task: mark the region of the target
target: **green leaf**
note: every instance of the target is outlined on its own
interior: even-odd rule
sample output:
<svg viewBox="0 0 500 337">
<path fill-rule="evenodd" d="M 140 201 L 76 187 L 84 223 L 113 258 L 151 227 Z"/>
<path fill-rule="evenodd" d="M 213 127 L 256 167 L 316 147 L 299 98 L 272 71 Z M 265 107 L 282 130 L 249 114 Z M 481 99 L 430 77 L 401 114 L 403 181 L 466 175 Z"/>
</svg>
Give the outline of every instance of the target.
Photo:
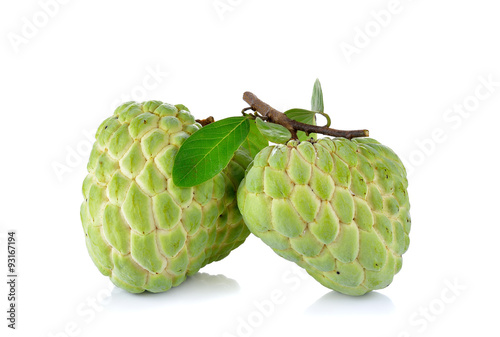
<svg viewBox="0 0 500 337">
<path fill-rule="evenodd" d="M 303 109 L 291 109 L 286 111 L 285 114 L 291 119 L 303 123 L 312 125 L 316 125 L 316 113 L 317 112 Z M 308 136 L 302 131 L 297 131 L 297 135 L 300 141 L 303 141 L 312 138 L 317 140 L 317 134 L 313 133 Z"/>
<path fill-rule="evenodd" d="M 183 144 L 180 148 L 175 158 L 173 169 L 173 178 L 174 184 L 180 187 L 189 187 L 198 185 L 212 178 L 222 171 L 228 164 L 235 152 L 240 146 L 248 135 L 250 127 L 249 121 L 247 117 L 231 117 L 210 124 L 202 128 L 190 136 Z"/>
<path fill-rule="evenodd" d="M 289 118 L 300 122 L 308 124 L 315 125 L 315 117 L 316 113 L 317 112 L 304 109 L 294 108 L 295 109 L 291 109 L 284 112 Z"/>
<path fill-rule="evenodd" d="M 324 108 L 323 95 L 321 85 L 319 79 L 316 79 L 313 89 L 313 92 L 311 102 L 311 110 L 315 111 L 324 112 Z"/>
<path fill-rule="evenodd" d="M 282 144 L 286 143 L 291 137 L 290 131 L 283 126 L 279 124 L 271 123 L 266 123 L 261 119 L 257 117 L 256 124 L 258 129 L 263 136 L 270 141 L 275 143 Z"/>
<path fill-rule="evenodd" d="M 255 120 L 249 120 L 250 124 L 250 129 L 249 133 L 247 137 L 241 146 L 249 151 L 252 158 L 254 158 L 258 152 L 269 145 L 269 143 L 259 130 L 256 124 Z"/>
</svg>

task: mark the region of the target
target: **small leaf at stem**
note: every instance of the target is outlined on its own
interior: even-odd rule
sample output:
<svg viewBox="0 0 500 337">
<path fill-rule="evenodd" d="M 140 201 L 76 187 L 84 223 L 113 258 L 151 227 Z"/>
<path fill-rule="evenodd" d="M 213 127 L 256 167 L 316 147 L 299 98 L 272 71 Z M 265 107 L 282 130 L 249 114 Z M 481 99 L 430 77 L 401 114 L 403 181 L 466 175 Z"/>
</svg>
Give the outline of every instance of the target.
<svg viewBox="0 0 500 337">
<path fill-rule="evenodd" d="M 250 125 L 250 129 L 249 133 L 247 137 L 241 146 L 247 150 L 248 150 L 253 159 L 261 150 L 269 145 L 269 143 L 259 130 L 256 124 L 255 120 L 249 120 Z"/>
<path fill-rule="evenodd" d="M 180 148 L 175 158 L 173 169 L 173 178 L 174 184 L 180 187 L 189 187 L 198 185 L 214 177 L 226 167 L 236 151 L 247 137 L 250 127 L 249 121 L 247 117 L 231 117 L 210 124 L 202 128 L 189 137 Z"/>
<path fill-rule="evenodd" d="M 268 140 L 275 143 L 282 144 L 286 143 L 292 136 L 289 130 L 283 126 L 279 124 L 271 123 L 266 123 L 261 119 L 257 117 L 256 122 L 257 127 L 262 135 Z"/>
<path fill-rule="evenodd" d="M 316 79 L 313 89 L 312 97 L 311 102 L 311 110 L 315 111 L 324 112 L 324 108 L 323 95 L 321 85 L 319 79 Z"/>
<path fill-rule="evenodd" d="M 316 118 L 315 116 L 316 112 L 303 109 L 291 109 L 284 112 L 290 119 L 303 123 L 312 125 L 316 125 Z M 302 131 L 297 131 L 297 135 L 300 141 L 302 141 L 313 138 L 313 139 L 317 139 L 317 134 L 313 133 L 308 136 Z"/>
</svg>

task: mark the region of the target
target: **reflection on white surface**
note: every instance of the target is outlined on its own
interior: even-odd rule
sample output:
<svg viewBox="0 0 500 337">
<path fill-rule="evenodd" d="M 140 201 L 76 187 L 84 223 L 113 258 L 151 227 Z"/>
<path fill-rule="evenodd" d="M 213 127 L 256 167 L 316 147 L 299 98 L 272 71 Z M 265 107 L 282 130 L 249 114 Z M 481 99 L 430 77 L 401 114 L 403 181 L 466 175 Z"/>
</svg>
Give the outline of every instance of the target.
<svg viewBox="0 0 500 337">
<path fill-rule="evenodd" d="M 196 303 L 226 296 L 232 294 L 238 293 L 240 289 L 239 284 L 234 280 L 222 275 L 212 275 L 205 273 L 198 273 L 189 277 L 181 284 L 163 293 L 152 293 L 146 292 L 139 294 L 133 294 L 117 287 L 113 289 L 110 303 L 108 307 L 112 310 L 129 310 L 133 311 L 138 309 L 137 307 L 165 306 Z"/>
<path fill-rule="evenodd" d="M 306 314 L 317 315 L 367 315 L 388 314 L 394 311 L 395 307 L 390 298 L 378 292 L 371 292 L 362 296 L 349 296 L 333 291 L 331 291 L 320 298 L 308 308 L 306 310 Z"/>
</svg>

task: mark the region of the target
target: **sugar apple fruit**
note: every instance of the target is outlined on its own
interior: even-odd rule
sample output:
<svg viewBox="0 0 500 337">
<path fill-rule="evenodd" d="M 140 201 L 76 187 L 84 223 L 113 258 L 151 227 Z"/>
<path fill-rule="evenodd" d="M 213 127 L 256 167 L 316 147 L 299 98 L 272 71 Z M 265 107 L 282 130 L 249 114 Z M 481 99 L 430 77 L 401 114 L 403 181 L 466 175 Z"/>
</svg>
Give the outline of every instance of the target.
<svg viewBox="0 0 500 337">
<path fill-rule="evenodd" d="M 285 145 L 270 146 L 262 150 L 255 158 L 238 190 L 238 205 L 245 221 L 251 232 L 261 239 L 279 255 L 298 264 L 324 286 L 349 295 L 361 295 L 375 289 L 380 289 L 389 285 L 402 266 L 402 254 L 408 249 L 410 226 L 409 203 L 405 168 L 396 154 L 387 147 L 370 138 L 358 138 L 351 141 L 344 138 L 325 139 L 314 142 L 304 142 L 290 141 Z"/>
<path fill-rule="evenodd" d="M 149 101 L 144 103 L 128 102 L 115 109 L 114 115 L 103 122 L 98 129 L 88 165 L 88 174 L 83 183 L 84 202 L 81 207 L 81 218 L 90 256 L 101 273 L 109 277 L 114 284 L 130 292 L 162 292 L 178 285 L 206 264 L 223 258 L 242 243 L 249 234 L 237 206 L 236 191 L 251 159 L 243 150 L 239 150 L 224 171 L 203 184 L 188 188 L 177 187 L 172 181 L 172 170 L 175 156 L 183 141 L 201 127 L 187 109 L 181 105 L 176 106 L 158 101 Z"/>
</svg>

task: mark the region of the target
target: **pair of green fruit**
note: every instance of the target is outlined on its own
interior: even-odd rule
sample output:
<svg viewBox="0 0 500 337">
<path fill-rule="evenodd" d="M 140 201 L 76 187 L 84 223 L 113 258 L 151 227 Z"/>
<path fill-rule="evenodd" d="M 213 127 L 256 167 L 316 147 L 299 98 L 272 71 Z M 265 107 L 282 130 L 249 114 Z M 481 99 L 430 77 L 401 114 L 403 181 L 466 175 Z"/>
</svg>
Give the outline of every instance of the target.
<svg viewBox="0 0 500 337">
<path fill-rule="evenodd" d="M 298 142 L 293 140 L 284 145 L 269 146 L 260 151 L 253 160 L 245 150 L 238 150 L 227 167 L 213 178 L 195 187 L 181 188 L 173 183 L 172 172 L 175 156 L 183 142 L 201 127 L 185 106 L 149 101 L 144 103 L 128 102 L 117 108 L 113 116 L 105 120 L 98 129 L 88 165 L 89 173 L 83 184 L 84 201 L 81 208 L 81 215 L 88 251 L 97 268 L 116 285 L 130 292 L 162 292 L 178 285 L 208 263 L 222 259 L 243 243 L 251 232 L 260 238 L 278 254 L 302 267 L 324 286 L 349 295 L 361 295 L 372 290 L 387 287 L 401 267 L 401 255 L 408 249 L 410 224 L 406 174 L 403 164 L 392 150 L 369 138 L 349 140 L 342 138 Z"/>
</svg>

